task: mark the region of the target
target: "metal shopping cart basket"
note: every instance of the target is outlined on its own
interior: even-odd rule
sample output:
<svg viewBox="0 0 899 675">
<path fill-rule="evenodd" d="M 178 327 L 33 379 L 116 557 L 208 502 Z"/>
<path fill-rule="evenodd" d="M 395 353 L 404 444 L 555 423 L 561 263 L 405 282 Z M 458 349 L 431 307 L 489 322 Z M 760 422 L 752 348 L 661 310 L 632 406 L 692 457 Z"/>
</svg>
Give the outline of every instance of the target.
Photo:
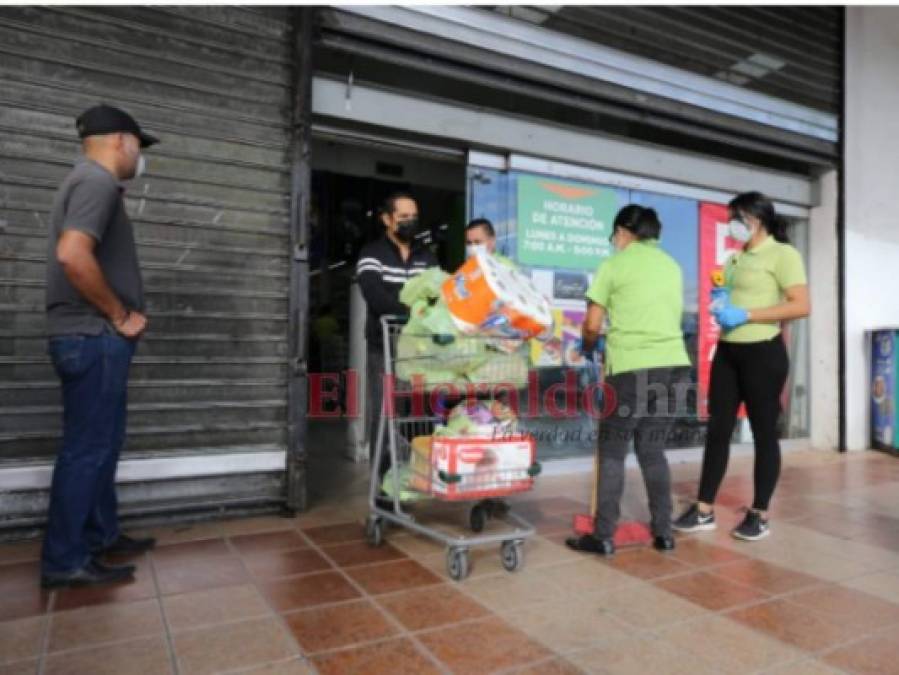
<svg viewBox="0 0 899 675">
<path fill-rule="evenodd" d="M 535 533 L 534 527 L 509 510 L 499 499 L 506 496 L 531 490 L 541 467 L 535 457 L 536 445 L 532 436 L 512 434 L 499 439 L 462 437 L 426 440 L 443 418 L 411 407 L 416 414 L 402 414 L 413 392 L 413 383 L 396 375 L 416 371 L 414 358 L 429 359 L 433 357 L 411 355 L 400 345 L 405 321 L 397 317 L 382 317 L 385 373 L 392 385 L 384 387 L 385 404 L 380 412 L 377 441 L 373 456 L 369 498 L 370 510 L 366 525 L 366 537 L 371 546 L 383 543 L 385 523 L 397 525 L 442 543 L 447 547 L 447 573 L 456 581 L 466 578 L 470 569 L 469 551 L 472 547 L 500 544 L 502 567 L 511 572 L 518 570 L 524 562 L 523 542 Z M 469 535 L 448 531 L 446 524 L 421 522 L 406 507 L 403 496 L 411 493 L 420 498 L 445 502 L 458 502 L 471 504 L 468 521 L 473 533 Z M 488 377 L 504 382 L 503 363 L 510 363 L 487 337 L 456 337 L 451 358 L 466 359 L 478 356 L 484 363 Z M 382 482 L 379 472 L 384 454 L 389 452 L 392 508 L 380 508 L 377 500 Z M 505 528 L 482 534 L 487 517 L 502 512 Z M 441 338 L 428 335 L 412 337 L 429 340 Z"/>
</svg>

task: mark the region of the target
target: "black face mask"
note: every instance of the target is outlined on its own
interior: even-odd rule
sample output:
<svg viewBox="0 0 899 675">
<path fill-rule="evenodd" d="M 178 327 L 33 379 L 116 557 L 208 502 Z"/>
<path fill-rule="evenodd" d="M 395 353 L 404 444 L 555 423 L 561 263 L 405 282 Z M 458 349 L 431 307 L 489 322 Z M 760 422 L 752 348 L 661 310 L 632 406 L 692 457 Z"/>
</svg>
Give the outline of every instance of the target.
<svg viewBox="0 0 899 675">
<path fill-rule="evenodd" d="M 395 234 L 398 240 L 406 244 L 411 243 L 419 231 L 419 222 L 417 217 L 397 222 L 397 228 Z"/>
</svg>

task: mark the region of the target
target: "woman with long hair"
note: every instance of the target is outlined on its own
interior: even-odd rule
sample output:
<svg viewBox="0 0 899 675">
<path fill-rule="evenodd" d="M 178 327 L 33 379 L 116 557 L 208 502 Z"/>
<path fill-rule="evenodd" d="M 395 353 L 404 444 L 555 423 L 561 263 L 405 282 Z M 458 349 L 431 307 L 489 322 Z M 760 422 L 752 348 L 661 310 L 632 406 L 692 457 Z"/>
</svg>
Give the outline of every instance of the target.
<svg viewBox="0 0 899 675">
<path fill-rule="evenodd" d="M 731 533 L 736 538 L 753 542 L 769 535 L 768 508 L 780 474 L 781 458 L 778 430 L 782 394 L 789 372 L 789 361 L 781 330 L 781 323 L 809 316 L 810 306 L 805 269 L 799 252 L 788 242 L 785 219 L 778 215 L 770 199 L 757 191 L 739 194 L 729 204 L 730 236 L 744 243 L 743 249 L 729 259 L 725 268 L 725 278 L 729 293 L 728 302 L 712 311 L 722 331 L 712 363 L 709 391 L 709 416 L 698 498 L 674 523 L 674 528 L 682 533 L 716 528 L 713 506 L 728 464 L 731 439 L 740 405 L 745 404 L 754 439 L 754 499 L 743 520 Z"/>
</svg>

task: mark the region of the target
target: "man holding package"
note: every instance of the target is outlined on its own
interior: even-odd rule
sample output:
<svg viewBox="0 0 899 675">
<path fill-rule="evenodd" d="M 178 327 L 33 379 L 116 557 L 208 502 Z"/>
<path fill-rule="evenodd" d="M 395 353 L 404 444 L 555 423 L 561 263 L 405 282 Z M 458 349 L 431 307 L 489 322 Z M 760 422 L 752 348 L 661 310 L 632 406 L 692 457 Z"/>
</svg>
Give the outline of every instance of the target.
<svg viewBox="0 0 899 675">
<path fill-rule="evenodd" d="M 474 256 L 478 250 L 483 250 L 492 255 L 500 262 L 510 267 L 514 267 L 514 263 L 506 257 L 496 252 L 496 236 L 495 229 L 491 221 L 486 218 L 475 218 L 469 222 L 465 229 L 466 249 L 466 257 Z"/>
<path fill-rule="evenodd" d="M 584 351 L 589 354 L 598 340 L 606 315 L 609 319 L 605 365 L 606 383 L 614 396 L 615 408 L 601 422 L 598 448 L 599 458 L 598 506 L 593 533 L 567 540 L 568 546 L 576 550 L 606 555 L 614 554 L 614 537 L 618 522 L 625 475 L 625 459 L 632 439 L 648 495 L 655 549 L 666 551 L 675 548 L 671 520 L 672 507 L 670 473 L 664 452 L 675 414 L 674 406 L 688 374 L 689 358 L 685 348 L 681 329 L 682 297 L 682 273 L 677 263 L 660 248 L 659 241 L 662 227 L 654 210 L 633 204 L 621 209 L 615 219 L 611 240 L 617 252 L 600 265 L 593 283 L 587 293 L 588 309 L 583 328 Z"/>
<path fill-rule="evenodd" d="M 437 260 L 427 248 L 417 245 L 416 236 L 419 232 L 418 207 L 414 197 L 405 193 L 394 193 L 385 200 L 381 209 L 380 219 L 385 229 L 382 238 L 363 247 L 356 268 L 358 282 L 367 306 L 366 328 L 368 393 L 370 421 L 370 457 L 374 456 L 378 438 L 379 418 L 383 405 L 384 347 L 381 317 L 394 315 L 405 316 L 409 309 L 399 301 L 400 292 L 408 280 L 437 265 Z M 383 477 L 390 465 L 390 455 L 384 452 L 378 474 Z"/>
</svg>

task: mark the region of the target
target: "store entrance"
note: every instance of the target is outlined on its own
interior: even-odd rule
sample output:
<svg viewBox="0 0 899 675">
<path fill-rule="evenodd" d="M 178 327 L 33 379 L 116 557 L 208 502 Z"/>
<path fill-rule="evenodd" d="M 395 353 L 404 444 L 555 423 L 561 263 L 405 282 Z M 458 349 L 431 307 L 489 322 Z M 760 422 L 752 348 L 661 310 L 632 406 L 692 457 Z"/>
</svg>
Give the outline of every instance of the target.
<svg viewBox="0 0 899 675">
<path fill-rule="evenodd" d="M 408 192 L 417 199 L 422 227 L 429 235 L 429 242 L 443 270 L 455 270 L 464 259 L 465 191 L 465 166 L 462 155 L 444 157 L 398 152 L 378 147 L 314 140 L 312 150 L 312 204 L 311 209 L 309 365 L 312 384 L 316 374 L 338 375 L 327 380 L 327 391 L 336 391 L 336 400 L 323 403 L 324 413 L 348 409 L 351 379 L 344 375 L 351 366 L 351 332 L 360 330 L 365 314 L 351 315 L 351 298 L 356 261 L 363 245 L 382 236 L 384 228 L 378 216 L 379 206 L 387 196 L 396 191 Z M 342 498 L 359 498 L 366 493 L 369 464 L 352 460 L 350 428 L 354 421 L 343 416 L 310 415 L 308 436 L 309 506 Z"/>
</svg>

